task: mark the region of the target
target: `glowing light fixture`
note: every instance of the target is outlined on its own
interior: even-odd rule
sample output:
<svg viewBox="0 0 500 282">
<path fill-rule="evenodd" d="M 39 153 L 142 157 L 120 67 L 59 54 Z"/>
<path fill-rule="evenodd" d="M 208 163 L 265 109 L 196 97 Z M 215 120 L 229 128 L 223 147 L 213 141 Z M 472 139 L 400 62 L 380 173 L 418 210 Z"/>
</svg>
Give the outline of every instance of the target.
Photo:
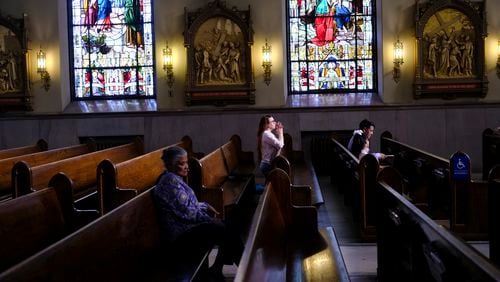
<svg viewBox="0 0 500 282">
<path fill-rule="evenodd" d="M 399 82 L 400 77 L 401 73 L 401 66 L 404 62 L 404 53 L 403 44 L 398 38 L 396 42 L 394 44 L 394 57 L 393 64 L 394 62 L 393 75 L 393 79 L 397 82 Z"/>
<path fill-rule="evenodd" d="M 37 73 L 39 73 L 41 78 L 42 84 L 42 88 L 44 88 L 47 92 L 50 88 L 50 76 L 48 72 L 47 73 L 46 62 L 46 55 L 41 48 L 37 54 Z"/>
<path fill-rule="evenodd" d="M 262 48 L 262 66 L 264 69 L 264 82 L 268 85 L 270 84 L 271 80 L 271 68 L 272 64 L 271 57 L 272 52 L 270 43 L 269 45 L 266 38 L 265 43 L 265 44 Z"/>
</svg>

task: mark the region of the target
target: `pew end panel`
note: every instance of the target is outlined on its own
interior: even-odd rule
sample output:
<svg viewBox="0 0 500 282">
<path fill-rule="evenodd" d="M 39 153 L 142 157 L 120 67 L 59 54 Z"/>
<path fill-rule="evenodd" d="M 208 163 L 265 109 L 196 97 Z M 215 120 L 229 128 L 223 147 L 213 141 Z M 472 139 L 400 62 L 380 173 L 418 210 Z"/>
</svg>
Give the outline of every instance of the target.
<svg viewBox="0 0 500 282">
<path fill-rule="evenodd" d="M 72 180 L 63 172 L 59 172 L 50 179 L 49 183 L 49 187 L 53 187 L 57 191 L 62 191 L 66 193 L 65 198 L 67 199 L 71 199 L 71 201 L 65 201 L 63 207 L 67 215 L 72 217 L 69 221 L 71 224 L 72 231 L 76 230 L 81 227 L 95 220 L 99 216 L 99 212 L 95 209 L 88 209 L 74 208 L 79 204 L 74 202 L 74 197 L 73 193 L 74 189 L 74 184 Z M 96 207 L 96 204 L 94 203 L 89 205 Z M 95 200 L 95 195 L 92 200 Z M 63 192 L 57 193 L 59 194 Z"/>
<path fill-rule="evenodd" d="M 20 196 L 28 194 L 32 192 L 32 178 L 31 167 L 27 163 L 23 161 L 19 161 L 13 166 L 12 171 L 12 177 L 11 181 L 12 189 L 11 189 L 13 193 L 12 198 L 16 198 Z"/>
<path fill-rule="evenodd" d="M 107 159 L 99 163 L 97 170 L 97 183 L 99 207 L 99 211 L 100 215 L 104 215 L 121 204 L 131 199 L 137 195 L 137 191 L 130 189 L 115 189 L 118 187 L 117 183 L 116 168 L 115 164 L 111 160 Z"/>
<path fill-rule="evenodd" d="M 237 135 L 233 135 L 228 142 L 221 146 L 221 149 L 227 171 L 230 176 L 240 177 L 241 176 L 250 176 L 254 174 L 255 168 L 255 164 L 253 154 L 253 152 L 249 151 L 247 152 L 242 150 L 241 138 Z"/>
<path fill-rule="evenodd" d="M 180 142 L 178 143 L 180 147 L 184 148 L 187 152 L 189 157 L 193 157 L 199 159 L 203 158 L 206 155 L 202 152 L 194 152 L 193 147 L 193 142 L 191 137 L 187 135 L 186 135 L 182 137 Z"/>
<path fill-rule="evenodd" d="M 374 241 L 376 233 L 376 220 L 375 216 L 376 196 L 376 181 L 380 168 L 379 162 L 376 157 L 370 154 L 367 154 L 361 158 L 358 168 L 359 182 L 359 192 L 360 204 L 359 208 L 361 215 L 361 230 L 363 233 L 362 237 L 367 238 Z"/>
</svg>

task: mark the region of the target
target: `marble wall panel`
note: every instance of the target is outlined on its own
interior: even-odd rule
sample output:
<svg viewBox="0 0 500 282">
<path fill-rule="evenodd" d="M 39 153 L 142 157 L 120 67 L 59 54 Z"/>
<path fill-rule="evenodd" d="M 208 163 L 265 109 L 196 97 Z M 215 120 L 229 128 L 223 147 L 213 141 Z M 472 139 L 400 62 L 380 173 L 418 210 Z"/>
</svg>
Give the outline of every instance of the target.
<svg viewBox="0 0 500 282">
<path fill-rule="evenodd" d="M 0 121 L 0 149 L 13 148 L 23 146 L 32 145 L 36 143 L 42 136 L 40 133 L 40 129 L 38 120 L 34 119 L 27 119 L 25 120 L 8 120 Z M 51 146 L 50 142 L 48 145 Z"/>
</svg>

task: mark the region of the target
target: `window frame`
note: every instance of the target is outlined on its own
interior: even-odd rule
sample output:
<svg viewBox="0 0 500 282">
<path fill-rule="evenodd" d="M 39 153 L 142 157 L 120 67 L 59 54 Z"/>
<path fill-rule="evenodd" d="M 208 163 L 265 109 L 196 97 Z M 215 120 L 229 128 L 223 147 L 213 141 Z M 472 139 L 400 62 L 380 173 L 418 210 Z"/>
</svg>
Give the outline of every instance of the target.
<svg viewBox="0 0 500 282">
<path fill-rule="evenodd" d="M 135 94 L 124 94 L 109 96 L 101 96 L 79 97 L 76 96 L 75 81 L 75 69 L 74 59 L 75 61 L 74 52 L 73 29 L 77 26 L 82 26 L 73 24 L 73 0 L 68 0 L 67 11 L 68 41 L 68 51 L 69 61 L 68 68 L 70 79 L 70 92 L 71 102 L 82 101 L 114 100 L 120 100 L 157 99 L 157 82 L 156 75 L 157 77 L 156 64 L 156 47 L 154 17 L 154 0 L 150 0 L 151 14 L 151 21 L 147 23 L 151 25 L 152 58 L 152 62 L 151 66 L 139 65 L 136 57 L 137 64 L 134 68 L 137 70 L 143 67 L 152 67 L 152 76 L 153 86 L 152 95 L 139 95 L 137 89 Z M 124 67 L 102 67 L 102 69 L 120 69 Z M 91 70 L 95 70 L 92 67 Z"/>
<path fill-rule="evenodd" d="M 286 45 L 286 51 L 287 61 L 286 70 L 288 83 L 287 84 L 287 96 L 296 95 L 334 94 L 370 93 L 378 93 L 378 60 L 377 27 L 377 21 L 376 0 L 371 0 L 371 14 L 362 14 L 359 16 L 363 17 L 370 16 L 372 24 L 372 46 L 371 48 L 372 56 L 371 60 L 372 64 L 372 77 L 373 89 L 358 89 L 357 83 L 354 89 L 347 88 L 327 89 L 310 89 L 303 91 L 293 91 L 291 82 L 292 78 L 292 62 L 296 62 L 300 64 L 304 62 L 308 65 L 309 70 L 309 63 L 316 62 L 319 64 L 325 62 L 329 62 L 326 60 L 308 60 L 310 59 L 292 61 L 291 56 L 291 47 L 290 49 L 291 42 L 290 29 L 291 19 L 295 18 L 299 20 L 299 16 L 293 17 L 290 16 L 290 4 L 291 0 L 286 0 Z M 368 61 L 371 59 L 363 59 L 356 56 L 355 58 L 342 60 L 343 61 L 354 61 L 356 67 L 360 61 Z M 357 81 L 357 74 L 355 70 L 355 81 Z M 356 41 L 355 48 L 357 53 L 357 41 Z"/>
</svg>

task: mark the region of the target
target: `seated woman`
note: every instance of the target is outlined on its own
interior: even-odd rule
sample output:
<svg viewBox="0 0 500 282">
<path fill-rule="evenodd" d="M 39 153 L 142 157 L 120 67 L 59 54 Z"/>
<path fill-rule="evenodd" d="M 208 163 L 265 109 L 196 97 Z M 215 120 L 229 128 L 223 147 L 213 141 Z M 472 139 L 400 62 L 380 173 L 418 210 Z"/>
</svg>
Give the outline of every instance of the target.
<svg viewBox="0 0 500 282">
<path fill-rule="evenodd" d="M 223 222 L 215 217 L 218 213 L 215 209 L 205 202 L 198 202 L 194 192 L 182 179 L 188 175 L 188 161 L 187 152 L 179 147 L 171 147 L 164 150 L 162 157 L 166 170 L 160 177 L 153 191 L 153 198 L 157 208 L 163 237 L 169 246 L 176 264 L 180 266 L 186 265 L 193 257 L 197 257 L 215 245 L 219 246 L 215 261 L 209 269 L 210 279 L 218 281 L 224 281 L 222 270 L 223 264 L 238 264 L 244 248 L 238 234 L 234 232 Z"/>
</svg>

